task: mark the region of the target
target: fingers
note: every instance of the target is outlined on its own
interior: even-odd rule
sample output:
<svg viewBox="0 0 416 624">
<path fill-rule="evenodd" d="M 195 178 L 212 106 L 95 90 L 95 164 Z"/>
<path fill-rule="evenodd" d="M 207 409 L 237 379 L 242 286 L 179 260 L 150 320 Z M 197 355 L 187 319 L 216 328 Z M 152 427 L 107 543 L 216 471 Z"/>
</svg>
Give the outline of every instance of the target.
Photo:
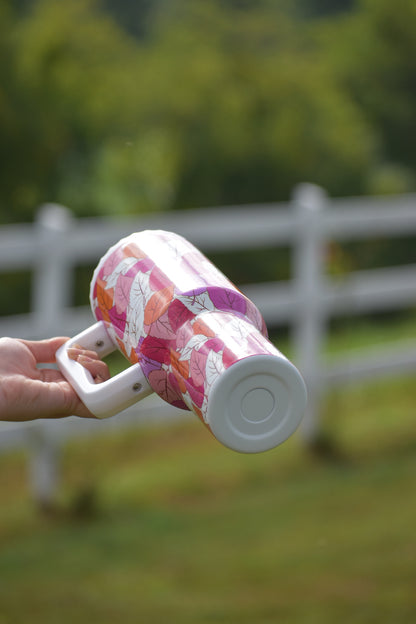
<svg viewBox="0 0 416 624">
<path fill-rule="evenodd" d="M 42 363 L 51 363 L 55 362 L 55 354 L 59 347 L 60 347 L 69 339 L 66 337 L 55 337 L 50 339 L 38 341 L 32 341 L 19 339 L 19 342 L 23 343 L 31 352 L 37 362 Z"/>
<path fill-rule="evenodd" d="M 75 345 L 68 349 L 67 353 L 69 358 L 76 361 L 89 371 L 96 383 L 102 383 L 110 378 L 110 373 L 106 363 L 99 359 L 98 355 L 93 350 L 83 349 L 80 345 Z"/>
<path fill-rule="evenodd" d="M 94 379 L 95 383 L 100 383 L 110 378 L 110 374 L 107 365 L 99 359 L 98 355 L 94 351 L 86 349 L 79 345 L 73 345 L 68 351 L 68 357 L 80 363 L 90 372 Z M 56 361 L 55 355 L 57 350 L 69 339 L 66 337 L 55 337 L 50 339 L 38 341 L 32 341 L 19 339 L 31 352 L 37 363 L 52 363 Z"/>
<path fill-rule="evenodd" d="M 101 383 L 104 381 L 108 380 L 110 376 L 108 370 L 107 365 L 103 361 L 99 360 L 95 360 L 86 356 L 80 355 L 76 360 L 89 371 L 94 379 L 95 383 Z"/>
</svg>

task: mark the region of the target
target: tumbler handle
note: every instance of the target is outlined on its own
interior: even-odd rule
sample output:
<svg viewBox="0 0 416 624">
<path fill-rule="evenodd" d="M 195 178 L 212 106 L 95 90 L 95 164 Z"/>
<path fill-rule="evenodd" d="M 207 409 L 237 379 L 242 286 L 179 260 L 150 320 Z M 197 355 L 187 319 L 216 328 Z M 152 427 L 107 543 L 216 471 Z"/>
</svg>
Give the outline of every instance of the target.
<svg viewBox="0 0 416 624">
<path fill-rule="evenodd" d="M 103 321 L 99 321 L 74 337 L 61 346 L 56 353 L 56 361 L 61 372 L 74 389 L 87 408 L 98 418 L 106 418 L 116 414 L 139 401 L 153 392 L 143 372 L 139 363 L 134 364 L 106 381 L 98 384 L 94 383 L 92 376 L 81 364 L 68 357 L 67 350 L 75 344 L 80 344 L 83 348 L 96 351 L 100 357 L 104 357 L 117 349 L 107 331 Z"/>
</svg>

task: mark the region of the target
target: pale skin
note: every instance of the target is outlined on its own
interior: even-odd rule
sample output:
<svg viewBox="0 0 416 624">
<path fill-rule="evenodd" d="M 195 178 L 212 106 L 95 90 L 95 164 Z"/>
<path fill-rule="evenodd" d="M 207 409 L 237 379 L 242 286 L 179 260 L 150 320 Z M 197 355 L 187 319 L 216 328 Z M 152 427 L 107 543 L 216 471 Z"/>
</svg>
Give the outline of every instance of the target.
<svg viewBox="0 0 416 624">
<path fill-rule="evenodd" d="M 56 350 L 69 339 L 64 337 L 58 337 L 45 340 L 36 341 L 8 338 L 0 338 L 0 421 L 27 421 L 42 418 L 60 418 L 72 415 L 94 418 L 93 414 L 89 411 L 60 372 L 54 368 L 38 368 L 37 364 L 54 363 Z M 96 353 L 76 345 L 68 350 L 68 356 L 83 365 L 91 374 L 95 383 L 100 383 L 108 379 L 110 375 L 106 364 L 98 358 Z"/>
</svg>

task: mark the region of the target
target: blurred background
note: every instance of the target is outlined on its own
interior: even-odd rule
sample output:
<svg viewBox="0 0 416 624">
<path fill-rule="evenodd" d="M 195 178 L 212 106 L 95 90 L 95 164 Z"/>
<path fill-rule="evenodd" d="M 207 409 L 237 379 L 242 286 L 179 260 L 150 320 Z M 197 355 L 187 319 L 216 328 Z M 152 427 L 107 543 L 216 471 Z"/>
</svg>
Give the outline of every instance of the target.
<svg viewBox="0 0 416 624">
<path fill-rule="evenodd" d="M 416 210 L 416 114 L 416 6 L 414 0 L 125 0 L 0 0 L 0 231 L 5 239 L 38 220 L 40 206 L 50 202 L 68 207 L 74 220 L 94 228 L 95 219 L 119 223 L 155 218 L 168 221 L 204 209 L 221 225 L 221 216 L 232 210 L 235 218 L 274 204 L 291 213 L 294 189 L 304 181 L 320 187 L 346 212 L 349 197 L 372 198 L 376 223 L 379 205 L 392 216 L 405 201 L 409 218 Z M 0 446 L 0 624 L 30 620 L 44 624 L 77 621 L 273 623 L 414 622 L 416 557 L 414 485 L 416 440 L 413 373 L 404 373 L 325 388 L 318 400 L 319 428 L 312 437 L 298 434 L 278 449 L 256 456 L 242 456 L 221 447 L 192 417 L 75 439 L 51 450 L 48 462 L 58 470 L 52 501 L 35 500 L 32 486 L 34 465 L 26 448 Z M 391 306 L 328 318 L 318 346 L 330 370 L 332 357 L 356 350 L 382 360 L 377 349 L 399 344 L 413 350 L 416 321 L 416 291 L 403 308 Z M 354 273 L 407 267 L 409 277 L 416 262 L 416 236 L 405 228 L 400 237 L 377 233 L 373 235 L 333 241 L 323 250 L 324 272 L 337 284 L 346 284 Z M 293 279 L 293 257 L 288 243 L 244 250 L 210 252 L 209 257 L 237 284 L 266 284 Z M 36 296 L 31 268 L 4 264 L 0 265 L 0 321 L 30 313 Z M 80 262 L 71 285 L 71 306 L 88 305 L 88 283 L 98 258 Z M 270 337 L 283 352 L 299 358 L 288 318 L 269 323 Z M 36 431 L 30 447 L 45 444 Z"/>
</svg>

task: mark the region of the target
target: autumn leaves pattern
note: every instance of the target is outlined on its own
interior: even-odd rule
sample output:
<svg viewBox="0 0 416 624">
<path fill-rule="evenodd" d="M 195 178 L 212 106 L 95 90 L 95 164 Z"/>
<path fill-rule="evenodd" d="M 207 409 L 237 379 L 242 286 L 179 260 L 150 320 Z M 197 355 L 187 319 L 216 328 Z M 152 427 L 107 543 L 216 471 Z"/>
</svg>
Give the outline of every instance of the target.
<svg viewBox="0 0 416 624">
<path fill-rule="evenodd" d="M 231 282 L 192 245 L 180 236 L 165 231 L 144 231 L 127 237 L 110 249 L 100 262 L 95 272 L 91 286 L 91 305 L 97 319 L 105 322 L 112 340 L 132 363 L 139 362 L 152 388 L 162 399 L 180 408 L 193 410 L 205 424 L 210 390 L 222 372 L 239 360 L 259 353 L 276 355 L 277 351 L 267 339 L 267 331 L 260 313 L 254 304 L 233 286 Z"/>
</svg>

